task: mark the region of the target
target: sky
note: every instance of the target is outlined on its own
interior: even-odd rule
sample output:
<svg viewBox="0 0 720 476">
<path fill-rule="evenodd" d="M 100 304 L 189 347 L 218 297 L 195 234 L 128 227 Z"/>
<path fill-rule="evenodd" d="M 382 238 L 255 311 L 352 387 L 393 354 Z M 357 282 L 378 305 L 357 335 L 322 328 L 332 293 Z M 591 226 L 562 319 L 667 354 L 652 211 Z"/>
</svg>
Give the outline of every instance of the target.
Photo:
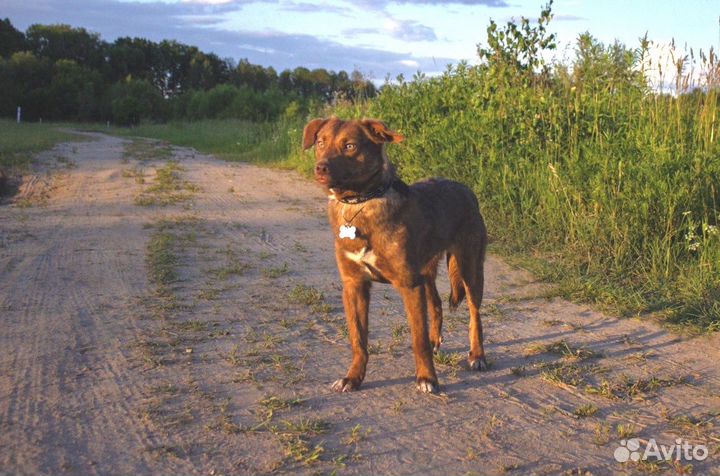
<svg viewBox="0 0 720 476">
<path fill-rule="evenodd" d="M 246 58 L 252 63 L 275 67 L 278 71 L 299 66 L 337 71 L 358 69 L 371 79 L 378 81 L 401 74 L 410 77 L 419 70 L 431 76 L 462 60 L 477 62 L 477 45 L 484 42 L 490 18 L 500 24 L 522 17 L 536 19 L 547 0 L 156 0 L 0 0 L 0 18 L 8 17 L 15 26 L 22 30 L 35 23 L 64 23 L 98 32 L 106 42 L 124 36 L 141 37 L 156 41 L 172 39 L 236 60 Z M 556 59 L 572 58 L 577 35 L 587 31 L 606 44 L 617 40 L 629 47 L 638 47 L 640 38 L 645 34 L 658 45 L 668 45 L 673 39 L 680 51 L 718 49 L 720 30 L 720 0 L 556 0 L 553 5 L 554 16 L 549 30 L 557 34 L 558 48 L 554 53 Z"/>
</svg>

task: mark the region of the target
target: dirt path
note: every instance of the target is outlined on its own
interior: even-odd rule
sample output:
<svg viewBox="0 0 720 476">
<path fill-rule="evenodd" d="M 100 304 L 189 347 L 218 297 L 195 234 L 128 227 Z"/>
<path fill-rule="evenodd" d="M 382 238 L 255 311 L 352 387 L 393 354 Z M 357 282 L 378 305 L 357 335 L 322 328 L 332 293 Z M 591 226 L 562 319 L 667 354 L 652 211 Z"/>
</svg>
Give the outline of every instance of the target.
<svg viewBox="0 0 720 476">
<path fill-rule="evenodd" d="M 682 340 L 653 324 L 633 319 L 618 320 L 550 296 L 552 288 L 490 256 L 484 314 L 490 371 L 470 374 L 464 363 L 467 329 L 466 307 L 446 316 L 445 344 L 437 363 L 444 395 L 432 398 L 414 391 L 412 351 L 400 301 L 390 286 L 375 285 L 371 313 L 371 359 L 362 392 L 337 395 L 328 386 L 345 371 L 349 356 L 330 233 L 325 216 L 325 199 L 317 187 L 293 173 L 223 162 L 183 149 L 152 142 L 130 141 L 89 133 L 89 141 L 62 145 L 37 157 L 42 171 L 29 178 L 12 204 L 0 206 L 0 377 L 0 474 L 263 474 L 267 473 L 408 474 L 517 474 L 677 472 L 720 474 L 720 339 L 716 336 Z M 634 437 L 672 446 L 677 438 L 708 447 L 708 459 L 675 465 L 662 462 L 617 463 L 613 455 L 621 440 Z M 449 289 L 443 276 L 441 294 Z"/>
</svg>

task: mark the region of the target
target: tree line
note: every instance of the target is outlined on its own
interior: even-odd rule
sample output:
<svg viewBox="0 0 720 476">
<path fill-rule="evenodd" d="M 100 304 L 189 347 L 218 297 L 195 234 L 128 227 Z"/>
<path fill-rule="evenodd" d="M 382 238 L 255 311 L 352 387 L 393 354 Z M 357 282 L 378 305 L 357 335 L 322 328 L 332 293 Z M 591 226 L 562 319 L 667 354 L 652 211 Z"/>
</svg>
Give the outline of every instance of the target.
<svg viewBox="0 0 720 476">
<path fill-rule="evenodd" d="M 123 125 L 135 124 L 142 120 L 192 119 L 229 117 L 259 121 L 274 120 L 284 114 L 299 114 L 315 104 L 327 102 L 340 98 L 352 101 L 376 96 L 374 84 L 357 71 L 349 73 L 299 67 L 278 73 L 274 68 L 252 64 L 245 59 L 237 62 L 173 40 L 155 42 L 141 38 L 121 37 L 111 43 L 102 40 L 99 34 L 67 25 L 32 25 L 24 32 L 17 30 L 7 18 L 0 21 L 0 117 L 15 116 L 17 106 L 21 106 L 25 120 L 111 121 Z"/>
</svg>

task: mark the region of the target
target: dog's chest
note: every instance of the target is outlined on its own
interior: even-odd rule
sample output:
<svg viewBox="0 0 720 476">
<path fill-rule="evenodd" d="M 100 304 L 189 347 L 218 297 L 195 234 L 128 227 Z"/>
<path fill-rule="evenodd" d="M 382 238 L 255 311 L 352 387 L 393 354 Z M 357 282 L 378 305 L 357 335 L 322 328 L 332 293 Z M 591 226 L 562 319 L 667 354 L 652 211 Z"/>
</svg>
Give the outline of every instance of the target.
<svg viewBox="0 0 720 476">
<path fill-rule="evenodd" d="M 393 233 L 386 221 L 387 209 L 383 201 L 365 206 L 359 205 L 348 207 L 335 203 L 330 205 L 330 221 L 340 253 L 344 258 L 360 266 L 370 279 L 375 281 L 387 283 L 394 276 L 388 254 L 393 255 L 392 251 L 397 243 L 399 236 Z"/>
<path fill-rule="evenodd" d="M 370 247 L 366 244 L 360 248 L 354 251 L 348 250 L 349 249 L 344 250 L 344 254 L 347 258 L 356 263 L 363 265 L 377 267 L 377 256 L 373 250 L 369 248 Z"/>
<path fill-rule="evenodd" d="M 346 258 L 351 261 L 362 267 L 369 278 L 378 282 L 387 283 L 390 281 L 386 278 L 387 270 L 383 271 L 384 266 L 382 264 L 383 262 L 369 245 L 365 244 L 358 249 L 344 249 L 343 253 Z"/>
</svg>

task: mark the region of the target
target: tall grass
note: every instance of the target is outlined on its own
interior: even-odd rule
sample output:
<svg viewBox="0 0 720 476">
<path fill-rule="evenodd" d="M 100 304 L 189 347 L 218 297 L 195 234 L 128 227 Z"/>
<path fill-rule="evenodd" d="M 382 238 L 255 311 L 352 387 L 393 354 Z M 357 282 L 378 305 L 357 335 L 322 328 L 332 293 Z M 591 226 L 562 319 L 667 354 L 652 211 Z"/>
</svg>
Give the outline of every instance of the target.
<svg viewBox="0 0 720 476">
<path fill-rule="evenodd" d="M 552 37 L 543 30 L 550 17 L 549 8 L 535 26 L 526 21 L 500 29 L 493 23 L 488 30 L 488 47 L 478 50 L 483 61 L 480 66 L 457 65 L 436 78 L 415 77 L 413 81 L 386 86 L 367 111 L 405 133 L 407 141 L 388 150 L 404 178 L 410 180 L 439 175 L 463 181 L 477 191 L 494 240 L 505 251 L 540 258 L 547 275 L 562 282 L 566 294 L 613 305 L 631 313 L 663 309 L 672 321 L 693 323 L 707 329 L 720 329 L 720 244 L 719 221 L 720 149 L 718 142 L 720 69 L 713 53 L 702 59 L 705 76 L 695 89 L 680 59 L 674 63 L 680 77 L 675 94 L 660 94 L 651 88 L 647 71 L 648 41 L 634 51 L 617 44 L 604 46 L 585 33 L 578 40 L 575 59 L 567 64 L 543 65 L 541 51 L 552 47 Z"/>
<path fill-rule="evenodd" d="M 161 139 L 177 145 L 192 147 L 204 153 L 210 153 L 226 160 L 248 162 L 302 170 L 307 173 L 312 168 L 312 161 L 303 159 L 300 149 L 302 138 L 303 121 L 299 119 L 282 119 L 277 122 L 253 122 L 244 120 L 226 119 L 222 120 L 207 119 L 194 122 L 175 121 L 164 124 L 145 124 L 132 128 L 115 129 L 114 133 L 125 136 L 135 136 Z"/>
</svg>

